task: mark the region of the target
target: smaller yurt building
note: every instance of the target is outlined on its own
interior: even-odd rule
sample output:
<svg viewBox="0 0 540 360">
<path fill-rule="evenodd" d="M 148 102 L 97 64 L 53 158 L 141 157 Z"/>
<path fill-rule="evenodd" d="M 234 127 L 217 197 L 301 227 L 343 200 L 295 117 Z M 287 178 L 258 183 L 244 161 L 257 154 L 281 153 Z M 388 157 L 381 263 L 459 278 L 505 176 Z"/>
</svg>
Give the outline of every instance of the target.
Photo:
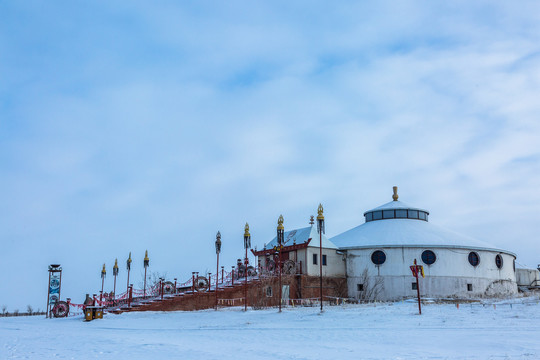
<svg viewBox="0 0 540 360">
<path fill-rule="evenodd" d="M 416 295 L 416 282 L 409 268 L 415 260 L 424 268 L 425 278 L 420 278 L 420 292 L 423 297 L 448 298 L 472 298 L 515 295 L 517 291 L 515 264 L 515 254 L 464 235 L 459 234 L 435 225 L 429 222 L 429 211 L 409 205 L 398 200 L 397 187 L 394 187 L 393 201 L 380 206 L 364 213 L 364 223 L 330 239 L 345 255 L 348 292 L 349 297 L 361 299 L 398 300 Z"/>
<path fill-rule="evenodd" d="M 337 246 L 328 239 L 325 234 L 320 234 L 316 225 L 311 224 L 311 226 L 303 228 L 295 229 L 284 232 L 284 240 L 281 251 L 281 260 L 284 274 L 301 274 L 309 276 L 319 276 L 321 266 L 324 277 L 345 277 L 345 263 L 343 255 L 339 250 Z M 275 256 L 278 245 L 277 237 L 274 237 L 269 243 L 265 244 L 262 250 L 252 252 L 258 257 L 259 265 L 263 270 L 274 271 L 276 265 Z M 320 250 L 322 244 L 322 266 L 319 264 Z"/>
</svg>

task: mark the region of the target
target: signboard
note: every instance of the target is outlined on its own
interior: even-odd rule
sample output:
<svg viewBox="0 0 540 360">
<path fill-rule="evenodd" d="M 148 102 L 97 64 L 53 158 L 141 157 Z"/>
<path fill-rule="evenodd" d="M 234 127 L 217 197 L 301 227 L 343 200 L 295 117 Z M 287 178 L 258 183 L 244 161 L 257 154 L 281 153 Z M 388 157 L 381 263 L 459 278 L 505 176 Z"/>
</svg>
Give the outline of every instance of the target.
<svg viewBox="0 0 540 360">
<path fill-rule="evenodd" d="M 61 278 L 62 268 L 57 264 L 51 264 L 48 269 L 49 273 L 48 295 L 47 302 L 47 309 L 46 316 L 50 318 L 50 313 L 51 311 L 60 299 L 61 282 Z"/>
<path fill-rule="evenodd" d="M 56 272 L 51 272 L 51 274 L 49 284 L 49 305 L 54 306 L 59 299 L 60 291 L 60 271 Z"/>
</svg>

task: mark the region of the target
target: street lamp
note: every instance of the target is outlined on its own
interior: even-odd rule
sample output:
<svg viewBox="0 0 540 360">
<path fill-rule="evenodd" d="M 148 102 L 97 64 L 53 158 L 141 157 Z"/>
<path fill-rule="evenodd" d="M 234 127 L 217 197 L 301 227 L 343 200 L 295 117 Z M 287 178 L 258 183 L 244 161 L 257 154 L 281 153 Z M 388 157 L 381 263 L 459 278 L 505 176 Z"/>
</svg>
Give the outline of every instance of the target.
<svg viewBox="0 0 540 360">
<path fill-rule="evenodd" d="M 318 211 L 317 222 L 317 226 L 320 237 L 320 249 L 319 247 L 320 253 L 320 257 L 319 261 L 320 265 L 320 305 L 321 313 L 323 310 L 323 289 L 322 284 L 323 286 L 322 275 L 322 235 L 325 231 L 324 221 L 323 208 L 322 204 L 319 204 Z"/>
<path fill-rule="evenodd" d="M 104 263 L 101 271 L 102 285 L 100 296 L 100 304 L 102 301 L 103 292 L 104 286 L 104 280 L 106 276 L 106 267 Z"/>
<path fill-rule="evenodd" d="M 145 271 L 144 278 L 144 285 L 143 296 L 145 299 L 146 295 L 146 287 L 147 273 L 147 269 L 149 265 L 149 261 L 148 252 L 146 249 L 145 254 L 144 260 L 143 262 Z"/>
<path fill-rule="evenodd" d="M 219 271 L 219 256 L 221 249 L 221 235 L 219 231 L 218 231 L 216 235 L 215 247 L 216 251 L 217 258 L 216 277 L 216 286 L 215 290 L 216 300 L 216 311 L 218 308 L 218 291 Z"/>
<path fill-rule="evenodd" d="M 249 226 L 247 222 L 246 223 L 245 228 L 244 239 L 245 257 L 244 261 L 245 283 L 245 287 L 244 291 L 245 295 L 245 311 L 247 311 L 247 278 L 248 258 L 248 248 L 251 248 L 251 237 L 249 231 Z"/>
<path fill-rule="evenodd" d="M 278 245 L 276 251 L 277 249 L 278 257 L 278 275 L 279 281 L 278 286 L 279 284 L 279 312 L 281 312 L 282 291 L 281 278 L 281 250 L 283 245 L 284 239 L 284 224 L 283 226 L 284 219 L 282 215 L 280 215 L 278 219 L 277 234 L 277 241 Z"/>
</svg>

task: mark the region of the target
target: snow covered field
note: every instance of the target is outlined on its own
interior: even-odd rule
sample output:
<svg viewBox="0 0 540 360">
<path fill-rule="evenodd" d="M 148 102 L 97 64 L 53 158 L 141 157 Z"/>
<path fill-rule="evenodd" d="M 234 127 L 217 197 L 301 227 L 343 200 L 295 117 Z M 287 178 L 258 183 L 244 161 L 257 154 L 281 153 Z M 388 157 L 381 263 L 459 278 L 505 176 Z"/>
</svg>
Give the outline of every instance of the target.
<svg viewBox="0 0 540 360">
<path fill-rule="evenodd" d="M 497 306 L 476 304 L 472 305 L 462 304 L 459 309 L 450 304 L 424 306 L 422 316 L 418 316 L 416 304 L 411 302 L 371 305 L 354 305 L 326 307 L 324 314 L 319 314 L 318 308 L 287 308 L 280 315 L 276 309 L 243 312 L 239 308 L 190 312 L 175 312 L 165 313 L 147 312 L 106 315 L 104 319 L 85 323 L 81 317 L 48 320 L 41 317 L 0 318 L 0 359 L 143 359 L 147 360 L 170 359 L 436 359 L 540 359 L 540 306 L 536 298 L 512 304 L 500 302 Z"/>
</svg>

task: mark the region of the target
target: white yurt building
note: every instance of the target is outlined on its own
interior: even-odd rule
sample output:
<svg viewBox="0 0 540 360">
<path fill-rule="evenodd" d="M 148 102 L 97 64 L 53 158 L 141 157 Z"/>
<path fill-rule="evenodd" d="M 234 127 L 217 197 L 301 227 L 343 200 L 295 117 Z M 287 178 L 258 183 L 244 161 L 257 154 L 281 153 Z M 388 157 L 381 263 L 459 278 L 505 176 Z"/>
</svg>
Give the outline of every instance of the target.
<svg viewBox="0 0 540 360">
<path fill-rule="evenodd" d="M 451 231 L 435 225 L 429 222 L 429 211 L 408 205 L 398 200 L 397 187 L 394 187 L 393 201 L 375 208 L 364 213 L 364 223 L 330 239 L 346 257 L 346 272 L 349 297 L 364 299 L 395 300 L 416 296 L 416 280 L 412 275 L 410 268 L 416 258 L 418 264 L 423 266 L 425 278 L 420 278 L 419 286 L 422 297 L 449 298 L 471 298 L 513 295 L 517 293 L 515 266 L 515 254 L 480 241 Z"/>
</svg>

